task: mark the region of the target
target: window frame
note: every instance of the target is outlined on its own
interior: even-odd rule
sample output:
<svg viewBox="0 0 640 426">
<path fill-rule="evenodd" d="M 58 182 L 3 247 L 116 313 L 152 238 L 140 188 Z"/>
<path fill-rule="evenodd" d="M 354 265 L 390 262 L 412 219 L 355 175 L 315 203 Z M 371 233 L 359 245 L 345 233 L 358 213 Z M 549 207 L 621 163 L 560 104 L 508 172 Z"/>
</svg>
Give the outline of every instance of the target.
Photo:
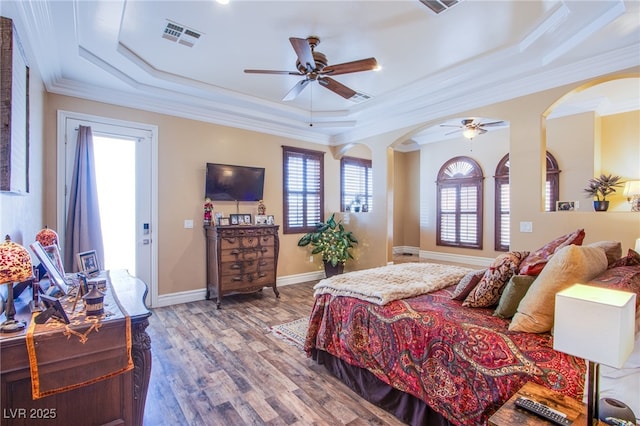
<svg viewBox="0 0 640 426">
<path fill-rule="evenodd" d="M 437 176 L 436 206 L 436 245 L 441 246 L 476 249 L 482 250 L 483 244 L 483 185 L 484 177 L 482 169 L 478 163 L 470 157 L 463 156 L 459 156 L 446 161 L 440 169 Z M 460 220 L 463 213 L 460 208 L 461 194 L 460 188 L 475 188 L 476 196 L 476 209 L 475 213 L 476 223 L 475 243 L 466 243 L 461 241 L 460 226 Z M 445 212 L 442 211 L 442 189 L 456 187 L 455 213 L 456 229 L 455 228 L 456 236 L 454 242 L 442 240 L 442 218 Z M 446 173 L 450 166 L 461 162 L 465 162 L 471 164 L 471 170 L 465 176 L 461 177 L 457 175 L 450 176 Z"/>
<path fill-rule="evenodd" d="M 363 205 L 367 206 L 367 211 L 371 211 L 373 198 L 372 180 L 372 160 L 346 156 L 341 157 L 340 170 L 340 193 L 341 211 L 346 213 L 347 209 L 345 197 L 352 194 L 345 194 L 345 166 L 348 165 L 362 168 L 364 170 L 365 188 L 363 195 L 364 201 Z"/>
<path fill-rule="evenodd" d="M 288 146 L 283 146 L 283 182 L 283 234 L 295 234 L 311 232 L 316 228 L 317 223 L 324 221 L 324 152 Z M 287 184 L 289 173 L 289 158 L 294 157 L 303 157 L 305 164 L 309 161 L 317 161 L 319 166 L 318 187 L 318 191 L 314 192 L 308 191 L 304 182 L 305 188 L 301 191 L 302 197 L 302 210 L 303 226 L 292 226 L 289 221 L 289 202 L 290 194 L 294 191 L 289 191 Z M 319 202 L 319 217 L 312 223 L 307 223 L 308 198 L 309 194 L 317 195 Z M 303 177 L 303 181 L 306 181 L 306 177 Z M 302 174 L 306 174 L 305 170 Z"/>
</svg>

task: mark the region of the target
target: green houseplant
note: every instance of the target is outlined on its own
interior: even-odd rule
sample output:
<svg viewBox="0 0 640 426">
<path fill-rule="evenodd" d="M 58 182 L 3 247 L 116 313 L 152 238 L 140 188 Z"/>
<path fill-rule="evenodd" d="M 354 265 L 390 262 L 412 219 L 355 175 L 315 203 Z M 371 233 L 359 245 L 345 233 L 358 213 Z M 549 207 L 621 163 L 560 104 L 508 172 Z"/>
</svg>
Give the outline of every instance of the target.
<svg viewBox="0 0 640 426">
<path fill-rule="evenodd" d="M 624 182 L 622 182 L 620 176 L 617 176 L 601 174 L 599 177 L 590 179 L 588 182 L 589 186 L 583 190 L 587 194 L 586 197 L 591 198 L 595 198 L 594 202 L 594 209 L 597 211 L 607 211 L 610 202 L 605 198 L 609 195 L 616 192 L 616 188 L 621 187 Z"/>
<path fill-rule="evenodd" d="M 315 230 L 304 235 L 298 240 L 298 246 L 304 247 L 309 245 L 313 246 L 312 255 L 321 254 L 325 266 L 325 270 L 327 277 L 342 272 L 345 263 L 349 258 L 353 259 L 350 249 L 354 247 L 358 242 L 351 231 L 346 231 L 342 223 L 335 220 L 335 214 L 332 214 L 330 218 L 325 222 L 318 223 Z"/>
</svg>

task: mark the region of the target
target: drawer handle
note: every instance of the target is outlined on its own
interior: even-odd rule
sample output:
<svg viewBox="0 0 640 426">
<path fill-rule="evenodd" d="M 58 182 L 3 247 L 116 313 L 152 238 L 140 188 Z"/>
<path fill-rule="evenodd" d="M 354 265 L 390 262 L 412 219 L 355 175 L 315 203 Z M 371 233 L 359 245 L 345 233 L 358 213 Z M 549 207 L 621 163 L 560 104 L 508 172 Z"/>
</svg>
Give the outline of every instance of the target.
<svg viewBox="0 0 640 426">
<path fill-rule="evenodd" d="M 234 264 L 229 268 L 232 269 L 236 270 L 241 268 L 241 265 L 237 264 Z"/>
<path fill-rule="evenodd" d="M 232 250 L 230 253 L 234 255 L 236 255 L 240 254 L 240 251 L 238 250 Z"/>
<path fill-rule="evenodd" d="M 233 279 L 231 280 L 236 281 L 243 281 L 242 277 L 235 276 L 231 278 Z"/>
<path fill-rule="evenodd" d="M 260 273 L 259 276 L 261 278 L 265 277 L 268 275 L 265 273 Z"/>
</svg>

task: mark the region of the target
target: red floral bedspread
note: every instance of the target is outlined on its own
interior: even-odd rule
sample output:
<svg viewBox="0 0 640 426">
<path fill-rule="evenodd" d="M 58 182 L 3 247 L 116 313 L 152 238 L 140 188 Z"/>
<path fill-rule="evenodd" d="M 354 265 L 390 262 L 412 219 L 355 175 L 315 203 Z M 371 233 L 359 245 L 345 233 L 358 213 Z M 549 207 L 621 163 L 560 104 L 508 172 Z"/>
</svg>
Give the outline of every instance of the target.
<svg viewBox="0 0 640 426">
<path fill-rule="evenodd" d="M 528 381 L 532 381 L 577 399 L 582 399 L 586 367 L 584 361 L 553 350 L 550 334 L 533 334 L 508 331 L 508 321 L 492 316 L 493 309 L 463 308 L 460 301 L 451 300 L 451 287 L 433 293 L 397 301 L 381 306 L 350 297 L 333 297 L 325 294 L 317 296 L 311 315 L 305 350 L 310 357 L 312 348 L 325 351 L 358 367 L 366 368 L 387 384 L 418 397 L 455 424 L 462 425 L 486 424 L 488 418 L 522 386 Z"/>
</svg>

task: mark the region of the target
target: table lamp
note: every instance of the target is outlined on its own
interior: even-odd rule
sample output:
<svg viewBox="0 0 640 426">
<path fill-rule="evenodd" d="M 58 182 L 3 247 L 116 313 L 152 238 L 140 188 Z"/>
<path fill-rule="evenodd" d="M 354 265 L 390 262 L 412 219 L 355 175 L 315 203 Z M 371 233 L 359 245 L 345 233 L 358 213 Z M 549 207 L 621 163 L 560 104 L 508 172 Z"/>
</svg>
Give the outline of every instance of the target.
<svg viewBox="0 0 640 426">
<path fill-rule="evenodd" d="M 15 310 L 13 294 L 13 286 L 15 282 L 22 282 L 27 280 L 32 277 L 32 268 L 31 259 L 29 253 L 20 245 L 11 241 L 10 236 L 6 235 L 4 243 L 0 244 L 0 284 L 8 284 L 7 301 L 5 313 L 7 318 L 0 326 L 0 332 L 16 332 L 25 328 L 25 323 L 14 319 L 15 314 Z"/>
<path fill-rule="evenodd" d="M 553 336 L 553 349 L 588 360 L 587 418 L 589 426 L 598 422 L 599 383 L 599 365 L 602 364 L 616 368 L 622 367 L 634 348 L 635 304 L 636 295 L 633 293 L 581 284 L 576 284 L 556 294 L 555 303 L 555 316 Z"/>
<path fill-rule="evenodd" d="M 630 181 L 625 182 L 625 185 L 623 190 L 623 194 L 631 205 L 631 211 L 640 212 L 640 180 L 636 180 Z"/>
</svg>

